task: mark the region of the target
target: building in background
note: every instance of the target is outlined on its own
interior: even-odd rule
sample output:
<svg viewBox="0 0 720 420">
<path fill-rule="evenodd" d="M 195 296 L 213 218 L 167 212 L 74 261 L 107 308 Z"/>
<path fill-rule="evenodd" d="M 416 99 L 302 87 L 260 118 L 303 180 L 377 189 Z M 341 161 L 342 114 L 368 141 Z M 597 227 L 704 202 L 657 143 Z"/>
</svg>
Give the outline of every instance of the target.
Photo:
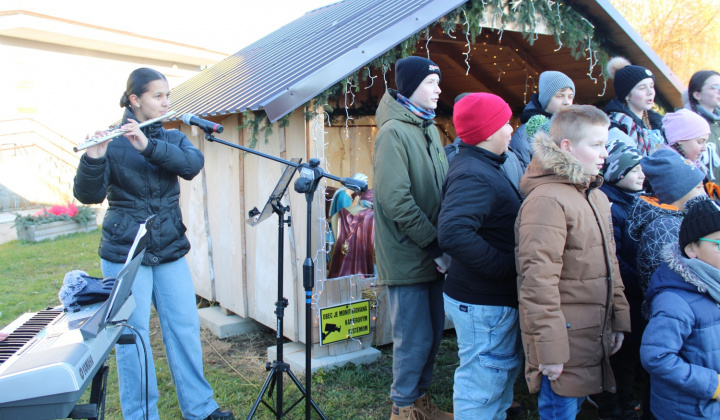
<svg viewBox="0 0 720 420">
<path fill-rule="evenodd" d="M 0 11 L 0 54 L 3 58 L 3 65 L 0 69 L 0 147 L 0 211 L 26 206 L 35 203 L 62 203 L 72 200 L 71 184 L 80 154 L 72 153 L 72 147 L 84 140 L 86 135 L 105 128 L 122 117 L 119 100 L 130 72 L 139 67 L 151 67 L 165 74 L 172 89 L 205 68 L 225 58 L 227 54 L 184 44 L 24 10 Z"/>
</svg>

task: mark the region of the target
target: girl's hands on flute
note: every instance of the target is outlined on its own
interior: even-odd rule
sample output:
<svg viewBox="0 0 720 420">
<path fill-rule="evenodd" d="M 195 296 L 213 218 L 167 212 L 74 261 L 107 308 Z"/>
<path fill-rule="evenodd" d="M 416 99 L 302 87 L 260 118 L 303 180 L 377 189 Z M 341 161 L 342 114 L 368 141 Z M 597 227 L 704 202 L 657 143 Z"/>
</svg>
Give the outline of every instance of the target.
<svg viewBox="0 0 720 420">
<path fill-rule="evenodd" d="M 140 152 L 144 151 L 147 146 L 148 142 L 147 138 L 141 130 L 137 121 L 133 119 L 128 119 L 128 122 L 119 128 L 127 132 L 124 135 L 131 143 L 134 148 Z"/>
<path fill-rule="evenodd" d="M 89 147 L 86 152 L 88 157 L 96 159 L 102 157 L 106 154 L 107 148 L 109 141 L 107 141 L 102 143 Z M 96 131 L 94 137 L 100 138 L 108 135 L 110 131 L 104 130 L 106 131 Z M 92 137 L 86 135 L 86 140 L 88 140 Z"/>
</svg>

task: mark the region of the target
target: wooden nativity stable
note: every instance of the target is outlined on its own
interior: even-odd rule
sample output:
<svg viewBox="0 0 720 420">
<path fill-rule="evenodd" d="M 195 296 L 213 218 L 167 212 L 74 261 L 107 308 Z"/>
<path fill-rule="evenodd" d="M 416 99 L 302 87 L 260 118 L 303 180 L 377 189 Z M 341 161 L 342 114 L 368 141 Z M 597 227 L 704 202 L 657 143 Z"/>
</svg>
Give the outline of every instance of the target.
<svg viewBox="0 0 720 420">
<path fill-rule="evenodd" d="M 394 61 L 411 54 L 429 57 L 442 68 L 441 94 L 437 121 L 444 143 L 453 142 L 452 107 L 455 96 L 464 92 L 492 92 L 506 99 L 517 118 L 536 88 L 539 74 L 546 70 L 560 70 L 575 80 L 577 103 L 602 105 L 614 97 L 612 83 L 604 78 L 603 66 L 611 55 L 623 55 L 633 63 L 650 69 L 656 77 L 657 102 L 667 109 L 681 106 L 681 84 L 674 74 L 606 0 L 345 0 L 310 12 L 238 52 L 172 90 L 173 108 L 180 115 L 189 112 L 222 124 L 226 129 L 218 138 L 282 158 L 319 158 L 326 172 L 346 178 L 359 171 L 368 175 L 371 188 L 376 107 L 386 88 L 394 88 Z M 183 130 L 205 156 L 205 169 L 192 182 L 182 182 L 182 211 L 192 245 L 189 257 L 197 294 L 242 317 L 251 318 L 274 329 L 276 324 L 278 222 L 277 215 L 253 227 L 244 223 L 251 208 L 263 206 L 284 169 L 282 164 L 205 140 L 202 133 L 175 120 L 166 125 Z M 372 301 L 375 333 L 363 338 L 324 346 L 313 345 L 313 358 L 340 354 L 391 341 L 390 328 L 384 314 L 384 294 L 371 277 L 326 278 L 326 205 L 335 183 L 322 181 L 313 203 L 311 237 L 316 281 L 313 293 L 313 343 L 318 343 L 317 309 L 366 298 Z M 301 268 L 306 254 L 306 197 L 291 190 L 286 197 L 293 223 L 284 236 L 284 295 L 290 301 L 285 313 L 284 334 L 293 341 L 305 341 L 305 303 Z"/>
</svg>

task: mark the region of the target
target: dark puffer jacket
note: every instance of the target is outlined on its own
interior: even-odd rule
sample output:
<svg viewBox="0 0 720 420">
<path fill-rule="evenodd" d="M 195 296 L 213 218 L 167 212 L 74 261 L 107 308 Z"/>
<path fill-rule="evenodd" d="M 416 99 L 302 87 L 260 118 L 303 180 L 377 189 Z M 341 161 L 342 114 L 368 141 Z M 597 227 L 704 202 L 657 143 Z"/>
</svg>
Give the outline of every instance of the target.
<svg viewBox="0 0 720 420">
<path fill-rule="evenodd" d="M 641 196 L 634 204 L 630 211 L 628 218 L 628 233 L 631 238 L 638 241 L 637 256 L 637 267 L 639 278 L 639 285 L 644 299 L 652 276 L 662 261 L 661 252 L 668 243 L 677 243 L 680 225 L 684 214 L 676 208 L 671 206 L 658 204 L 657 200 L 651 197 Z M 649 319 L 650 311 L 649 304 L 644 300 L 642 307 L 642 315 L 645 319 Z"/>
<path fill-rule="evenodd" d="M 461 143 L 457 155 L 451 164 L 443 185 L 443 200 L 438 225 L 438 238 L 440 246 L 453 260 L 444 284 L 444 292 L 452 298 L 462 302 L 478 305 L 517 307 L 518 302 L 516 285 L 514 225 L 522 200 L 518 187 L 504 172 L 503 166 L 508 154 L 497 155 L 479 147 Z"/>
<path fill-rule="evenodd" d="M 528 138 L 526 130 L 526 124 L 534 115 L 543 115 L 550 119 L 553 116 L 545 111 L 540 103 L 538 94 L 533 94 L 524 109 L 521 115 L 521 121 L 522 125 L 516 130 L 511 139 L 510 145 L 521 162 L 526 169 L 531 160 L 533 145 L 531 139 Z"/>
<path fill-rule="evenodd" d="M 635 339 L 639 343 L 645 323 L 641 320 L 641 308 L 644 298 L 643 291 L 640 287 L 640 278 L 637 267 L 638 241 L 630 237 L 628 230 L 628 216 L 640 193 L 631 193 L 620 189 L 613 185 L 603 184 L 599 189 L 607 195 L 611 203 L 611 210 L 616 251 L 622 280 L 625 288 L 624 292 L 630 306 L 631 322 L 631 328 L 632 332 L 625 336 L 625 342 Z"/>
<path fill-rule="evenodd" d="M 103 221 L 102 236 L 98 252 L 101 258 L 116 263 L 124 263 L 137 231 L 139 224 L 152 214 L 157 214 L 145 255 L 143 265 L 157 265 L 176 260 L 186 254 L 190 248 L 179 205 L 180 188 L 177 176 L 190 180 L 199 173 L 204 164 L 204 156 L 179 130 L 165 130 L 159 122 L 141 129 L 148 139 L 147 148 L 140 154 L 124 136 L 113 140 L 108 146 L 106 156 L 97 159 L 91 158 L 84 154 L 80 161 L 74 183 L 74 196 L 83 204 L 99 204 L 107 197 L 109 206 Z M 126 110 L 123 121 L 135 116 Z"/>
</svg>

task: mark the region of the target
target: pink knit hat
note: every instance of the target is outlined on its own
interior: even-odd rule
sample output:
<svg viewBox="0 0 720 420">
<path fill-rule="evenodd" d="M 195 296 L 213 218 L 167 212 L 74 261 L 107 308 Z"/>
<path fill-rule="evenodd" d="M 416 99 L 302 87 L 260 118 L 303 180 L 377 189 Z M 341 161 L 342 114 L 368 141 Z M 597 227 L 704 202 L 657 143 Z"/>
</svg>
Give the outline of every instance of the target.
<svg viewBox="0 0 720 420">
<path fill-rule="evenodd" d="M 706 119 L 694 112 L 686 109 L 681 109 L 673 113 L 666 114 L 663 118 L 663 130 L 669 146 L 681 141 L 694 139 L 710 134 L 710 126 Z"/>
</svg>

